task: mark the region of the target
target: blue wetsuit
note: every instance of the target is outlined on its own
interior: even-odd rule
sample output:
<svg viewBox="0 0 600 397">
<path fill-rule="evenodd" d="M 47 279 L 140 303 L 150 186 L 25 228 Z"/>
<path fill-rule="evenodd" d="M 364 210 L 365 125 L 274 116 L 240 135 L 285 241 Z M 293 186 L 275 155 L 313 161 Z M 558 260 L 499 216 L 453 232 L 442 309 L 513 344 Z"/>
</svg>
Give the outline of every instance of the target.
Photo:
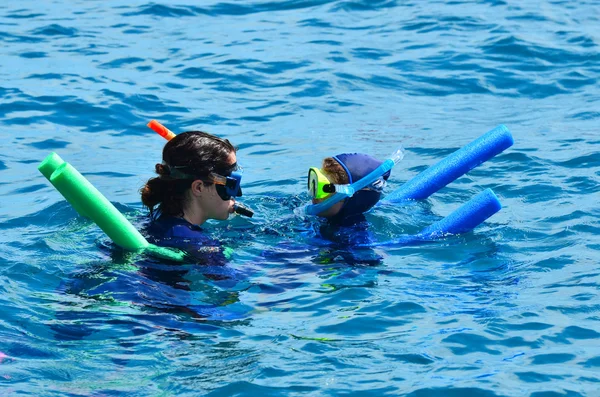
<svg viewBox="0 0 600 397">
<path fill-rule="evenodd" d="M 150 242 L 159 245 L 179 248 L 190 254 L 189 260 L 184 263 L 167 262 L 150 257 L 135 262 L 135 271 L 127 267 L 115 266 L 111 263 L 125 260 L 119 257 L 121 250 L 110 251 L 112 259 L 107 262 L 91 263 L 76 272 L 62 282 L 58 289 L 63 293 L 77 295 L 83 298 L 109 302 L 113 300 L 129 304 L 141 310 L 165 315 L 151 317 L 162 326 L 174 328 L 182 327 L 180 323 L 168 314 L 188 314 L 195 318 L 228 320 L 244 318 L 249 310 L 238 301 L 237 283 L 248 277 L 227 264 L 228 260 L 224 254 L 222 244 L 206 235 L 200 227 L 180 218 L 163 215 L 150 221 L 142 230 Z M 84 312 L 71 310 L 69 305 L 62 310 L 57 310 L 56 317 L 60 322 L 52 326 L 56 339 L 81 339 L 93 333 L 97 322 L 101 324 L 105 317 L 101 312 Z"/>
<path fill-rule="evenodd" d="M 228 261 L 223 252 L 224 248 L 220 242 L 207 236 L 200 226 L 192 224 L 183 218 L 164 215 L 162 215 L 157 218 L 152 220 L 145 229 L 149 242 L 157 245 L 177 248 L 186 252 L 196 260 L 200 264 L 215 266 L 223 265 Z"/>
</svg>

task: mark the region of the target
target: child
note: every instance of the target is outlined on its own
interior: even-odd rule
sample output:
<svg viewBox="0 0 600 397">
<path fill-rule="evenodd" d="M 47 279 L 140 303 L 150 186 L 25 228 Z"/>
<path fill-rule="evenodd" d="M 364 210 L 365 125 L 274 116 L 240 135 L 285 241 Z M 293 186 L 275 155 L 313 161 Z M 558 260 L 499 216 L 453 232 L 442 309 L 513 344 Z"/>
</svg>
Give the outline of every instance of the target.
<svg viewBox="0 0 600 397">
<path fill-rule="evenodd" d="M 308 175 L 308 188 L 313 204 L 319 204 L 330 198 L 339 186 L 353 184 L 368 175 L 379 167 L 383 162 L 368 155 L 360 153 L 344 153 L 336 156 L 324 158 L 321 169 L 314 167 L 310 168 Z M 346 198 L 334 204 L 325 210 L 316 214 L 321 217 L 327 218 L 330 224 L 348 226 L 363 220 L 363 214 L 372 208 L 380 199 L 387 180 L 391 174 L 389 170 L 373 182 Z"/>
</svg>

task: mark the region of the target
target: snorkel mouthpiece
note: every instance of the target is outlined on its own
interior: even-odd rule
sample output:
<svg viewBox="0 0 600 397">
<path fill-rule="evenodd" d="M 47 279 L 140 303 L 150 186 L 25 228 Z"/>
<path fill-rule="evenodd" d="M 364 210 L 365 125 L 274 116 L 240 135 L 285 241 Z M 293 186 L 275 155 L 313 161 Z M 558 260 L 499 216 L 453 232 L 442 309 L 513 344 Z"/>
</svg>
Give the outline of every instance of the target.
<svg viewBox="0 0 600 397">
<path fill-rule="evenodd" d="M 245 206 L 240 203 L 235 202 L 233 209 L 235 213 L 244 216 L 251 217 L 255 214 L 252 210 Z"/>
</svg>

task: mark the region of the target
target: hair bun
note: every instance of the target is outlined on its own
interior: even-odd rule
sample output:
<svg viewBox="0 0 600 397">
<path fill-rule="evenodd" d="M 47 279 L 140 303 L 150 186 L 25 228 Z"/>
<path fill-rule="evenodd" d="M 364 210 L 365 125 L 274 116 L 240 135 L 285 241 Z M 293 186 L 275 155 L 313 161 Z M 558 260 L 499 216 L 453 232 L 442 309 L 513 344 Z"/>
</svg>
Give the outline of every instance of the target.
<svg viewBox="0 0 600 397">
<path fill-rule="evenodd" d="M 158 164 L 158 162 L 155 166 L 155 170 L 158 175 L 162 176 L 166 176 L 170 175 L 170 169 L 168 165 L 164 164 Z"/>
</svg>

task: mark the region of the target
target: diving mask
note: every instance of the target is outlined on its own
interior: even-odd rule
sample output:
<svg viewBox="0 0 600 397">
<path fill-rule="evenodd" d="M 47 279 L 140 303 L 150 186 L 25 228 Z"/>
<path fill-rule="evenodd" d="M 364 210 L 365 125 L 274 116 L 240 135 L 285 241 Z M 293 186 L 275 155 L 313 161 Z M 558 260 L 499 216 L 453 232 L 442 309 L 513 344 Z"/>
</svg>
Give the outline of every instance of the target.
<svg viewBox="0 0 600 397">
<path fill-rule="evenodd" d="M 163 164 L 168 170 L 168 175 L 165 177 L 172 179 L 182 179 L 194 180 L 198 179 L 213 183 L 216 185 L 216 190 L 221 199 L 225 201 L 229 200 L 233 197 L 242 197 L 241 182 L 242 176 L 241 172 L 234 172 L 240 170 L 236 162 L 221 173 L 213 172 L 210 173 L 207 180 L 181 170 L 188 167 L 186 166 L 171 166 L 164 161 Z"/>
<path fill-rule="evenodd" d="M 308 192 L 311 198 L 318 200 L 328 198 L 331 194 L 336 193 L 344 194 L 349 197 L 355 193 L 355 188 L 350 184 L 343 184 L 345 185 L 331 183 L 323 171 L 315 167 L 310 167 L 308 175 Z M 374 185 L 378 182 L 375 180 Z"/>
<path fill-rule="evenodd" d="M 214 173 L 210 173 L 211 182 L 215 183 L 217 193 L 221 199 L 225 201 L 229 200 L 233 197 L 241 197 L 242 195 L 241 182 L 242 174 L 237 172 L 233 172 L 228 176 L 224 176 Z"/>
<path fill-rule="evenodd" d="M 308 174 L 308 192 L 312 200 L 313 199 L 323 199 L 329 196 L 331 193 L 335 193 L 335 185 L 329 181 L 327 177 L 320 169 L 315 167 L 310 167 Z"/>
</svg>

